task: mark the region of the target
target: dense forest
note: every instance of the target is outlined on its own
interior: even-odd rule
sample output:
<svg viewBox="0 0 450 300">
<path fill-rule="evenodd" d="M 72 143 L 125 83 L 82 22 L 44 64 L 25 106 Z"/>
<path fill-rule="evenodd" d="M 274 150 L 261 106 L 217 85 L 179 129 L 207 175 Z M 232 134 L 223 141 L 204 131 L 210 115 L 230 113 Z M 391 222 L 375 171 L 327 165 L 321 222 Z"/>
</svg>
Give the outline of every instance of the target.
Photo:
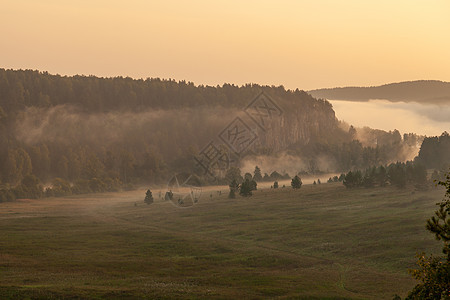
<svg viewBox="0 0 450 300">
<path fill-rule="evenodd" d="M 437 137 L 426 137 L 423 141 L 418 156 L 416 160 L 429 168 L 440 170 L 447 171 L 450 166 L 450 136 L 448 132 L 444 132 L 441 136 Z"/>
<path fill-rule="evenodd" d="M 366 101 L 372 99 L 384 99 L 392 101 L 399 101 L 408 102 L 413 101 L 421 103 L 432 103 L 439 104 L 450 103 L 450 82 L 446 82 L 430 80 L 422 80 L 418 81 L 412 81 L 388 84 L 379 86 L 365 87 L 350 87 L 332 88 L 320 89 L 309 91 L 309 93 L 315 97 L 343 100 Z"/>
<path fill-rule="evenodd" d="M 389 132 L 367 128 L 356 129 L 337 120 L 331 105 L 328 101 L 314 98 L 302 90 L 287 90 L 282 86 L 263 86 L 252 84 L 241 86 L 226 84 L 219 86 L 197 86 L 190 82 L 158 79 L 102 78 L 91 76 L 63 76 L 28 70 L 0 70 L 0 188 L 6 191 L 16 187 L 16 196 L 25 196 L 38 185 L 48 188 L 47 195 L 116 190 L 139 184 L 164 183 L 174 172 L 199 170 L 194 158 L 209 142 L 219 140 L 218 136 L 227 125 L 238 116 L 255 134 L 255 142 L 239 156 L 235 163 L 236 168 L 256 157 L 296 157 L 302 161 L 294 172 L 310 173 L 344 171 L 411 159 L 411 153 L 415 153 L 423 138 L 414 134 L 401 134 L 396 130 Z M 244 114 L 245 107 L 263 91 L 280 109 L 280 116 L 271 121 L 270 130 L 261 129 Z M 285 171 L 277 165 L 265 169 L 269 174 L 275 171 Z M 199 173 L 201 180 L 206 183 L 211 182 L 207 174 Z"/>
</svg>

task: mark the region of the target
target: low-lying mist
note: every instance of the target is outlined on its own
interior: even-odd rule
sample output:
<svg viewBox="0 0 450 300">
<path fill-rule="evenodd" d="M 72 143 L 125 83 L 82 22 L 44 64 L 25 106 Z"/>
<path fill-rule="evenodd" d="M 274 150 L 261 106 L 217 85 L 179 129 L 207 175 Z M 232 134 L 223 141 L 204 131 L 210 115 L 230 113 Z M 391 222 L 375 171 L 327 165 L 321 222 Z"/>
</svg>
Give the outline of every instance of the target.
<svg viewBox="0 0 450 300">
<path fill-rule="evenodd" d="M 149 109 L 140 112 L 118 111 L 87 113 L 70 105 L 58 105 L 50 108 L 28 107 L 17 116 L 14 128 L 16 138 L 21 143 L 31 147 L 35 145 L 46 144 L 49 148 L 52 162 L 50 167 L 53 173 L 64 177 L 66 172 L 58 172 L 67 162 L 71 164 L 89 161 L 87 153 L 93 153 L 111 170 L 118 170 L 123 151 L 131 153 L 130 161 L 137 175 L 147 172 L 155 172 L 162 176 L 171 171 L 193 169 L 195 163 L 193 159 L 209 142 L 218 140 L 218 135 L 234 118 L 243 113 L 236 109 L 198 107 L 194 108 L 164 109 L 155 110 Z M 263 139 L 255 143 L 241 160 L 239 166 L 242 173 L 253 173 L 256 165 L 269 175 L 275 171 L 283 175 L 287 173 L 292 176 L 300 172 L 317 175 L 364 167 L 379 163 L 388 163 L 413 159 L 417 155 L 421 140 L 415 138 L 412 144 L 406 143 L 399 134 L 366 128 L 358 128 L 355 136 L 361 143 L 351 144 L 348 125 L 341 121 L 343 128 L 341 139 L 333 142 L 324 137 L 321 142 L 299 143 L 295 139 L 291 139 L 292 147 L 287 146 L 277 151 L 268 151 Z M 379 102 L 360 103 L 345 101 L 333 101 L 339 114 L 351 112 L 350 116 L 356 120 L 361 117 L 361 125 L 371 125 L 369 116 L 374 115 L 372 119 L 379 122 L 371 126 L 383 125 L 388 131 L 396 128 L 409 132 L 419 131 L 419 105 L 414 106 L 408 110 L 405 104 Z M 450 123 L 438 113 L 426 107 L 426 116 L 420 117 L 441 126 L 440 131 L 449 130 L 445 126 Z M 298 122 L 293 132 L 308 129 L 308 122 Z M 277 135 L 271 136 L 272 142 L 289 133 L 280 130 Z M 38 156 L 33 154 L 35 166 L 39 164 Z M 374 108 L 374 112 L 365 111 L 366 117 L 360 110 Z M 437 113 L 436 122 L 431 119 L 432 113 Z M 313 136 L 304 134 L 305 138 Z M 380 151 L 374 149 L 380 146 Z M 353 122 L 356 127 L 360 124 Z"/>
<path fill-rule="evenodd" d="M 162 148 L 163 152 L 170 153 L 192 146 L 200 148 L 219 132 L 222 127 L 226 125 L 227 120 L 223 115 L 232 115 L 234 111 L 226 109 L 189 109 L 167 110 L 151 110 L 139 112 L 113 112 L 89 114 L 81 112 L 75 108 L 67 105 L 61 105 L 50 108 L 43 108 L 29 107 L 18 117 L 15 128 L 17 139 L 27 144 L 31 145 L 43 142 L 54 142 L 66 145 L 80 145 L 84 144 L 105 147 L 109 145 L 120 144 L 132 146 L 148 144 Z"/>
<path fill-rule="evenodd" d="M 263 176 L 266 172 L 269 176 L 272 172 L 277 171 L 283 175 L 287 173 L 292 176 L 300 172 L 305 172 L 314 173 L 315 170 L 319 170 L 323 172 L 333 172 L 336 168 L 336 164 L 333 158 L 328 157 L 324 155 L 319 156 L 313 160 L 291 155 L 284 152 L 274 156 L 262 155 L 246 157 L 241 162 L 241 169 L 243 173 L 247 172 L 253 174 L 256 165 L 262 170 Z"/>
<path fill-rule="evenodd" d="M 385 100 L 373 100 L 365 102 L 330 100 L 336 113 L 337 118 L 357 127 L 367 126 L 372 128 L 385 130 L 387 131 L 396 129 L 403 133 L 413 132 L 418 134 L 430 136 L 439 136 L 442 132 L 450 130 L 450 105 L 422 104 L 414 102 L 407 103 L 403 102 L 392 102 Z"/>
</svg>

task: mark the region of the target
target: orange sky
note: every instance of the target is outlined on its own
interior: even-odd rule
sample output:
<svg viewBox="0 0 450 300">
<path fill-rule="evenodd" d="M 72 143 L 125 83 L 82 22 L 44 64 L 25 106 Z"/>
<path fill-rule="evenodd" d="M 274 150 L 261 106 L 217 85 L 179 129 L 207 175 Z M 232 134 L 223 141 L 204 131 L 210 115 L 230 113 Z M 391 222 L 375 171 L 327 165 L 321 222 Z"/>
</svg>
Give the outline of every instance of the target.
<svg viewBox="0 0 450 300">
<path fill-rule="evenodd" d="M 278 1 L 199 1 L 150 1 L 138 0 L 120 1 L 88 0 L 68 1 L 46 0 L 0 0 L 0 68 L 37 69 L 67 75 L 80 74 L 104 76 L 122 75 L 136 78 L 157 77 L 190 80 L 197 84 L 248 83 L 283 85 L 290 88 L 310 89 L 324 87 L 355 85 L 371 85 L 417 79 L 434 79 L 450 81 L 450 0 L 424 1 L 411 0 L 379 1 L 344 0 Z"/>
</svg>

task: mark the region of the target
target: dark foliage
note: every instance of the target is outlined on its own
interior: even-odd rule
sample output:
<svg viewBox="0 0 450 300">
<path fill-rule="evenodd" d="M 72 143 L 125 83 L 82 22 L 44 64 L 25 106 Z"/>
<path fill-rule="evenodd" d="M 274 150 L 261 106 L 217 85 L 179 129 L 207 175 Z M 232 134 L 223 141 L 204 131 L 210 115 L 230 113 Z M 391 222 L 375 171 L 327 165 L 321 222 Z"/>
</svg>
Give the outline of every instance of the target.
<svg viewBox="0 0 450 300">
<path fill-rule="evenodd" d="M 256 181 L 253 180 L 251 181 L 247 179 L 240 185 L 240 192 L 239 190 L 240 195 L 245 197 L 252 196 L 252 191 L 255 190 L 256 190 L 257 185 Z"/>
<path fill-rule="evenodd" d="M 254 174 L 253 179 L 254 180 L 258 182 L 262 181 L 263 179 L 261 172 L 261 169 L 257 166 L 255 166 Z"/>
<path fill-rule="evenodd" d="M 450 136 L 448 132 L 444 132 L 441 136 L 437 137 L 429 137 L 425 138 L 422 144 L 418 155 L 417 160 L 428 168 L 439 169 L 447 169 L 450 165 Z"/>
<path fill-rule="evenodd" d="M 154 201 L 152 194 L 152 192 L 148 189 L 146 193 L 146 195 L 144 201 L 147 204 L 152 204 Z"/>
<path fill-rule="evenodd" d="M 300 189 L 302 185 L 302 182 L 299 176 L 297 174 L 296 177 L 295 175 L 293 179 L 292 177 L 291 186 L 294 189 Z"/>
<path fill-rule="evenodd" d="M 429 182 L 427 178 L 427 173 L 425 167 L 419 163 L 410 162 L 403 163 L 397 162 L 386 167 L 382 166 L 369 168 L 363 172 L 359 170 L 349 172 L 344 176 L 343 183 L 347 188 L 364 187 L 368 188 L 378 186 L 382 187 L 388 184 L 396 186 L 400 188 L 404 188 L 409 184 L 419 190 L 424 190 L 428 188 Z"/>
<path fill-rule="evenodd" d="M 414 270 L 409 270 L 414 278 L 420 281 L 410 293 L 406 299 L 450 299 L 450 219 L 448 214 L 450 213 L 450 172 L 447 173 L 445 181 L 440 181 L 438 184 L 442 186 L 447 190 L 443 200 L 436 205 L 440 206 L 431 219 L 427 220 L 427 230 L 434 234 L 437 240 L 442 241 L 443 245 L 443 250 L 444 256 L 440 257 L 432 256 L 428 257 L 423 253 L 418 255 L 418 259 L 417 264 L 419 268 Z"/>
</svg>

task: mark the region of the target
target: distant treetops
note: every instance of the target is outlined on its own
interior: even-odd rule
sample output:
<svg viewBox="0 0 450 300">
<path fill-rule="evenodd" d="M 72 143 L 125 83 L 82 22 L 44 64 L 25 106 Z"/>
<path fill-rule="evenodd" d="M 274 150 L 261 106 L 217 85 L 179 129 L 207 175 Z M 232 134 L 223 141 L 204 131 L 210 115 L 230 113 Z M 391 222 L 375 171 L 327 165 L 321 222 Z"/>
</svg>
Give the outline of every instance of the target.
<svg viewBox="0 0 450 300">
<path fill-rule="evenodd" d="M 347 188 L 364 187 L 368 188 L 378 186 L 383 187 L 387 185 L 393 185 L 404 189 L 408 184 L 412 185 L 418 189 L 426 189 L 428 185 L 427 174 L 427 170 L 422 164 L 409 161 L 405 163 L 393 163 L 386 167 L 382 166 L 368 168 L 364 171 L 358 170 L 354 171 L 350 171 L 345 175 L 343 177 L 343 183 Z M 330 177 L 329 182 L 332 181 Z"/>
</svg>

